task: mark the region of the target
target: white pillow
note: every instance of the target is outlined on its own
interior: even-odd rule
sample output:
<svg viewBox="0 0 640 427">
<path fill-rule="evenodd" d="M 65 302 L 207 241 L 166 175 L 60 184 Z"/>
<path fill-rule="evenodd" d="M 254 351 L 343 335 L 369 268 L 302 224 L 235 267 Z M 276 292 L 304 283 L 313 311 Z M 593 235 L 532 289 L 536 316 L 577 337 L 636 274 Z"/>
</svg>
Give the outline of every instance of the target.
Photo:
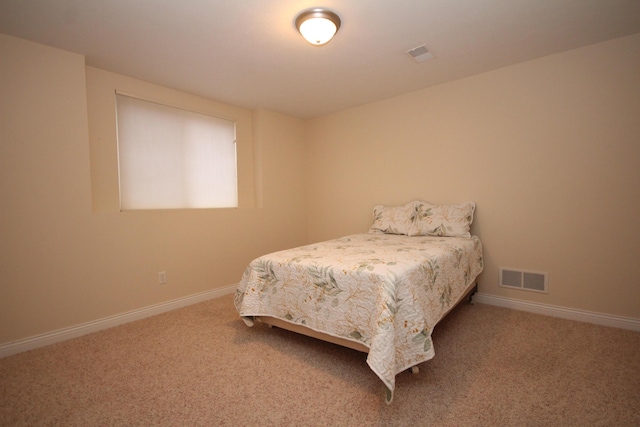
<svg viewBox="0 0 640 427">
<path fill-rule="evenodd" d="M 470 202 L 454 205 L 433 205 L 429 203 L 421 201 L 416 201 L 414 206 L 416 214 L 416 218 L 411 227 L 408 234 L 410 236 L 430 235 L 435 236 L 458 237 L 470 237 L 470 227 L 473 221 L 473 217 L 476 203 Z"/>
<path fill-rule="evenodd" d="M 372 233 L 383 233 L 392 234 L 409 235 L 415 220 L 415 206 L 417 202 L 413 201 L 401 206 L 390 206 L 378 205 L 373 208 L 373 224 L 368 232 Z"/>
</svg>

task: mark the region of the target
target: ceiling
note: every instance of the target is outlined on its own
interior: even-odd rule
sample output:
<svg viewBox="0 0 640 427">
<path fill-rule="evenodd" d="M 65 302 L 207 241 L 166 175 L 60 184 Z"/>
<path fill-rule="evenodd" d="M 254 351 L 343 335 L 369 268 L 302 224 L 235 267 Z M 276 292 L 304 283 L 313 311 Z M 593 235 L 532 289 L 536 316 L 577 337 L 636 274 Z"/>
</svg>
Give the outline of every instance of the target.
<svg viewBox="0 0 640 427">
<path fill-rule="evenodd" d="M 640 0 L 325 0 L 320 2 L 300 0 L 0 0 L 0 32 L 86 55 L 86 64 L 249 109 L 263 108 L 305 119 L 315 117 L 551 54 L 640 32 Z M 342 28 L 331 42 L 321 47 L 309 45 L 296 31 L 293 20 L 301 10 L 318 6 L 329 7 L 342 18 Z M 435 56 L 418 64 L 405 51 L 423 44 Z"/>
</svg>

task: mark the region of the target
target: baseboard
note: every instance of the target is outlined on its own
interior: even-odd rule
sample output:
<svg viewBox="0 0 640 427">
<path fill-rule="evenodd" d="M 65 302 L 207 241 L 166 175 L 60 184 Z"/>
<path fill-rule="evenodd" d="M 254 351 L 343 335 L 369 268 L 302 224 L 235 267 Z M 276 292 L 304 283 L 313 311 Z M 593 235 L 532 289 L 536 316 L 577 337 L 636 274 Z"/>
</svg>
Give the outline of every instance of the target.
<svg viewBox="0 0 640 427">
<path fill-rule="evenodd" d="M 5 357 L 77 337 L 173 310 L 182 307 L 234 293 L 237 285 L 232 285 L 226 287 L 204 292 L 149 306 L 74 326 L 7 343 L 0 344 L 0 358 Z M 612 315 L 519 300 L 480 293 L 476 293 L 473 297 L 474 302 L 519 310 L 556 317 L 614 327 L 636 331 L 640 331 L 640 319 Z"/>
<path fill-rule="evenodd" d="M 145 307 L 120 314 L 73 326 L 7 343 L 0 344 L 0 358 L 5 357 L 77 337 L 152 316 L 211 299 L 217 298 L 235 292 L 236 284 L 226 287 L 212 290 Z"/>
<path fill-rule="evenodd" d="M 480 293 L 476 293 L 473 297 L 473 301 L 480 303 L 519 310 L 556 317 L 590 323 L 636 331 L 640 331 L 640 319 L 612 315 L 544 304 L 528 302 L 520 300 Z"/>
</svg>

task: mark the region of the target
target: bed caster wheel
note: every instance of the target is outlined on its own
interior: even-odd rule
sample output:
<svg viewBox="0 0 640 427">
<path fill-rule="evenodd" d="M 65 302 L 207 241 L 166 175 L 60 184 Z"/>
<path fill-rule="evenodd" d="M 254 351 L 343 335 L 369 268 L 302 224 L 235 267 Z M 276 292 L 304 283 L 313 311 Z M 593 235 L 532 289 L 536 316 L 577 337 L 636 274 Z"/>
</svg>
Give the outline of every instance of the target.
<svg viewBox="0 0 640 427">
<path fill-rule="evenodd" d="M 411 369 L 412 374 L 416 375 L 417 374 L 419 373 L 419 367 L 417 366 L 412 366 Z"/>
</svg>

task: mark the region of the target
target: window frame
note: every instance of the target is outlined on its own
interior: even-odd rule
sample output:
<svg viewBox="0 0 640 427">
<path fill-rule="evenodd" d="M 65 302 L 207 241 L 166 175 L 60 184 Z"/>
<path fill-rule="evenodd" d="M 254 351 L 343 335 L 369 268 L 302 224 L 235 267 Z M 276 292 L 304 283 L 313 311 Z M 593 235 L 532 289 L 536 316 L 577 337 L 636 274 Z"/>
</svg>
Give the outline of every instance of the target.
<svg viewBox="0 0 640 427">
<path fill-rule="evenodd" d="M 115 111 L 116 141 L 118 176 L 118 207 L 121 212 L 152 210 L 158 210 L 225 209 L 229 208 L 233 209 L 239 207 L 239 198 L 240 186 L 238 172 L 239 166 L 238 155 L 237 132 L 238 124 L 235 118 L 209 112 L 197 111 L 196 109 L 175 105 L 165 102 L 161 102 L 144 97 L 117 90 L 115 90 Z M 212 205 L 208 206 L 171 205 L 163 206 L 127 207 L 123 206 L 121 143 L 120 139 L 121 137 L 118 122 L 118 97 L 124 97 L 139 102 L 152 104 L 167 112 L 174 110 L 196 116 L 202 116 L 218 120 L 222 120 L 230 122 L 233 127 L 233 139 L 232 143 L 234 146 L 233 160 L 234 178 L 234 188 L 233 188 L 235 203 L 231 204 Z M 186 141 L 180 141 L 181 144 Z"/>
<path fill-rule="evenodd" d="M 88 210 L 95 213 L 120 213 L 116 125 L 116 107 L 115 92 L 136 96 L 150 101 L 170 105 L 192 111 L 236 121 L 236 139 L 238 198 L 238 208 L 196 209 L 160 211 L 178 215 L 186 213 L 191 217 L 202 214 L 220 216 L 230 210 L 259 208 L 263 207 L 262 196 L 262 178 L 260 138 L 253 134 L 256 126 L 256 111 L 228 104 L 181 90 L 163 86 L 87 65 L 85 66 L 88 124 L 88 161 L 87 174 L 90 179 L 91 190 Z M 157 211 L 126 211 L 127 216 L 146 216 Z"/>
</svg>

